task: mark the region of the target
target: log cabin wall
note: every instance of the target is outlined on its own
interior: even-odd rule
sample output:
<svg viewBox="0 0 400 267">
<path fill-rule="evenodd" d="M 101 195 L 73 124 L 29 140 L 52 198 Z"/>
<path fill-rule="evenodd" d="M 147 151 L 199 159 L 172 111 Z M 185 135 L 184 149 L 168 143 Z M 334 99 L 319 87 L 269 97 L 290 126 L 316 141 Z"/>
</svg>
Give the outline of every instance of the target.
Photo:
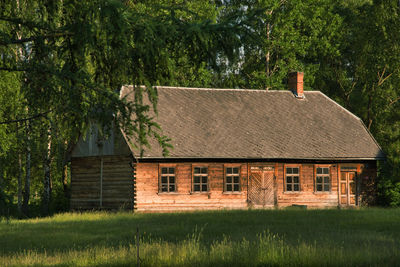
<svg viewBox="0 0 400 267">
<path fill-rule="evenodd" d="M 274 167 L 274 189 L 275 207 L 285 207 L 295 205 L 305 205 L 311 208 L 320 208 L 368 204 L 369 193 L 374 186 L 374 177 L 376 177 L 376 162 L 366 163 L 342 163 L 303 163 L 299 164 L 287 163 L 239 163 L 235 164 L 229 163 L 212 162 L 208 163 L 137 163 L 136 195 L 135 208 L 139 211 L 168 211 L 214 209 L 234 209 L 252 207 L 272 207 L 267 205 L 255 205 L 249 197 L 251 189 L 249 177 L 256 168 Z M 360 186 L 357 199 L 348 203 L 340 203 L 339 199 L 345 195 L 339 192 L 341 172 L 354 172 L 358 178 L 356 186 Z M 204 166 L 208 167 L 209 190 L 205 193 L 193 192 L 193 176 L 192 171 L 195 166 Z M 240 192 L 226 192 L 224 187 L 225 175 L 224 169 L 230 166 L 240 167 Z M 160 171 L 162 167 L 173 167 L 175 171 L 175 192 L 160 192 Z M 286 167 L 299 167 L 299 191 L 288 191 L 286 181 Z M 325 191 L 318 191 L 316 182 L 317 168 L 329 168 L 329 189 Z M 350 190 L 350 187 L 345 190 Z"/>
<path fill-rule="evenodd" d="M 136 169 L 136 199 L 135 208 L 139 211 L 165 211 L 213 209 L 220 209 L 225 208 L 232 209 L 247 208 L 247 163 L 232 164 L 210 163 L 185 163 L 169 164 L 147 163 L 138 163 Z M 162 167 L 175 167 L 176 188 L 175 192 L 166 193 L 160 192 L 159 183 L 159 173 Z M 208 192 L 193 192 L 192 169 L 198 166 L 206 166 L 208 169 L 208 179 L 209 185 Z M 224 187 L 224 167 L 240 167 L 240 192 L 225 192 Z"/>
<path fill-rule="evenodd" d="M 338 207 L 338 164 L 289 164 L 279 163 L 277 167 L 277 179 L 278 207 L 285 207 L 295 205 L 305 205 L 308 207 Z M 330 187 L 329 191 L 316 192 L 316 167 L 329 167 Z M 299 191 L 288 191 L 286 187 L 286 169 L 291 167 L 299 167 Z"/>
<path fill-rule="evenodd" d="M 78 209 L 82 210 L 95 209 L 132 209 L 134 200 L 133 187 L 133 176 L 134 172 L 131 166 L 132 158 L 127 156 L 97 156 L 91 157 L 72 158 L 71 163 L 71 209 Z"/>
</svg>

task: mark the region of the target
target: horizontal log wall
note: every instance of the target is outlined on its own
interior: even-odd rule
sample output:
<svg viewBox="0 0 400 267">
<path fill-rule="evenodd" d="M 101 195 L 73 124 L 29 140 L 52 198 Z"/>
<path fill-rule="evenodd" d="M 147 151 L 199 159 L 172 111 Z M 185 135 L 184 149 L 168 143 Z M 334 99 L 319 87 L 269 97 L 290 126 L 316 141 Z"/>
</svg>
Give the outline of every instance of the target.
<svg viewBox="0 0 400 267">
<path fill-rule="evenodd" d="M 278 207 L 283 207 L 295 205 L 305 205 L 308 207 L 338 207 L 338 169 L 337 164 L 320 164 L 316 165 L 312 164 L 287 164 L 279 163 L 277 170 L 277 191 Z M 285 189 L 285 177 L 284 170 L 285 166 L 300 166 L 300 192 L 287 192 Z M 330 167 L 331 188 L 330 192 L 316 192 L 315 187 L 315 166 Z"/>
<path fill-rule="evenodd" d="M 71 209 L 133 209 L 133 170 L 131 166 L 131 158 L 124 156 L 103 156 L 103 167 L 101 172 L 101 157 L 72 158 L 71 167 Z"/>
<path fill-rule="evenodd" d="M 136 207 L 138 211 L 165 211 L 211 209 L 236 208 L 248 208 L 248 197 L 247 193 L 248 187 L 248 177 L 247 168 L 253 166 L 273 166 L 277 169 L 275 171 L 276 207 L 285 207 L 295 205 L 305 205 L 308 207 L 323 208 L 328 207 L 337 207 L 339 203 L 338 181 L 339 177 L 340 163 L 324 164 L 313 164 L 259 163 L 240 163 L 236 165 L 241 167 L 241 193 L 224 193 L 224 163 L 203 163 L 199 164 L 193 163 L 161 164 L 160 166 L 174 166 L 176 169 L 176 180 L 177 192 L 171 193 L 159 193 L 159 163 L 139 163 L 137 167 L 136 190 Z M 192 193 L 192 165 L 208 166 L 209 170 L 209 183 L 210 189 L 208 193 Z M 367 165 L 355 163 L 353 164 L 346 164 L 343 166 L 355 166 L 357 169 L 357 174 L 363 182 L 360 199 L 366 199 L 367 189 L 364 184 L 369 184 L 370 188 L 376 176 L 376 164 L 371 164 Z M 300 192 L 286 192 L 285 187 L 285 166 L 300 166 Z M 329 192 L 316 192 L 315 187 L 315 168 L 319 166 L 322 167 L 329 167 L 330 173 L 331 186 Z"/>
<path fill-rule="evenodd" d="M 215 209 L 235 209 L 248 207 L 248 167 L 257 166 L 275 166 L 275 183 L 274 190 L 277 207 L 285 207 L 295 205 L 305 205 L 309 207 L 337 207 L 339 203 L 338 181 L 341 168 L 353 166 L 360 180 L 361 192 L 359 199 L 361 204 L 373 204 L 375 191 L 376 163 L 361 164 L 357 163 L 352 164 L 346 163 L 317 164 L 307 163 L 298 164 L 274 163 L 223 163 L 219 162 L 201 163 L 176 163 L 172 164 L 142 163 L 136 164 L 136 193 L 133 189 L 134 183 L 134 171 L 131 165 L 132 161 L 130 157 L 116 156 L 103 156 L 103 180 L 101 182 L 101 157 L 72 158 L 71 171 L 72 175 L 71 184 L 71 209 L 92 209 L 103 208 L 110 209 L 127 208 L 131 209 L 135 200 L 135 208 L 139 211 L 165 211 Z M 170 193 L 159 193 L 159 166 L 175 166 L 176 192 Z M 204 193 L 192 192 L 192 170 L 194 166 L 208 166 L 209 191 Z M 224 167 L 240 166 L 240 182 L 241 188 L 240 192 L 230 193 L 224 192 Z M 300 166 L 300 192 L 285 192 L 285 166 Z M 315 192 L 315 170 L 318 166 L 330 168 L 331 190 L 327 192 Z"/>
<path fill-rule="evenodd" d="M 226 208 L 230 209 L 247 208 L 247 163 L 230 165 L 228 166 L 236 166 L 240 167 L 240 173 L 241 191 L 237 193 L 228 193 L 224 192 L 224 165 L 220 163 L 203 163 L 198 166 L 208 166 L 209 192 L 203 193 L 192 192 L 192 163 L 184 163 L 165 165 L 160 166 L 175 166 L 176 170 L 176 182 L 177 190 L 173 193 L 159 193 L 158 171 L 158 163 L 138 163 L 136 173 L 136 201 L 135 206 L 138 211 L 164 211 L 212 209 L 219 209 Z M 197 166 L 195 163 L 193 166 Z"/>
</svg>

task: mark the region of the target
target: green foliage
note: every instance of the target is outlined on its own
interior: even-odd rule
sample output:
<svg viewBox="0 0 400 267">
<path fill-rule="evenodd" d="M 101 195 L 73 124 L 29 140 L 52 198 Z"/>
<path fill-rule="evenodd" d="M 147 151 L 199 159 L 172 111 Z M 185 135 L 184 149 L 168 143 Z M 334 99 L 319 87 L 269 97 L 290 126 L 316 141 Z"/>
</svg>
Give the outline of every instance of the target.
<svg viewBox="0 0 400 267">
<path fill-rule="evenodd" d="M 89 213 L 68 213 L 56 215 L 52 218 L 2 221 L 0 225 L 0 260 L 3 265 L 58 265 L 73 266 L 134 265 L 136 261 L 136 226 L 140 229 L 140 250 L 141 266 L 285 266 L 341 266 L 376 265 L 387 266 L 396 265 L 400 257 L 398 250 L 400 233 L 397 226 L 400 218 L 400 209 L 362 209 L 360 210 L 264 210 L 201 212 L 158 214 L 107 213 L 103 212 Z"/>
<path fill-rule="evenodd" d="M 31 177 L 31 193 L 26 190 L 31 204 L 35 206 L 40 203 L 47 207 L 51 194 L 49 175 L 56 196 L 64 195 L 58 191 L 67 188 L 64 170 L 73 148 L 79 137 L 94 125 L 107 130 L 113 125 L 124 130 L 140 149 L 150 149 L 148 138 L 157 138 L 166 156 L 171 148 L 169 140 L 148 113 L 150 107 L 142 101 L 146 97 L 155 108 L 158 99 L 154 85 L 167 84 L 172 85 L 179 80 L 185 80 L 188 86 L 193 82 L 211 81 L 209 66 L 214 65 L 218 55 L 225 55 L 229 58 L 235 57 L 235 47 L 236 33 L 241 30 L 240 25 L 227 20 L 216 21 L 217 10 L 212 2 L 206 4 L 202 1 L 151 1 L 102 1 L 50 0 L 27 1 L 17 0 L 0 3 L 0 121 L 0 166 L 5 185 L 1 190 L 7 190 L 12 198 L 16 200 L 21 184 L 17 177 Z M 120 87 L 127 84 L 135 85 L 135 103 L 128 103 L 119 97 Z M 33 166 L 30 173 L 28 165 Z M 199 79 L 199 74 L 205 78 Z"/>
<path fill-rule="evenodd" d="M 50 166 L 54 200 L 53 207 L 64 208 L 67 201 L 60 196 L 68 197 L 68 176 L 65 171 L 71 152 L 79 137 L 94 125 L 106 130 L 112 125 L 123 129 L 139 149 L 151 149 L 148 138 L 157 138 L 166 156 L 171 148 L 168 138 L 150 114 L 146 99 L 156 108 L 157 93 L 153 86 L 162 85 L 199 87 L 287 89 L 287 73 L 294 70 L 305 72 L 305 89 L 321 90 L 360 117 L 387 154 L 386 172 L 381 172 L 380 180 L 392 182 L 393 186 L 380 187 L 386 203 L 397 203 L 394 193 L 388 193 L 400 179 L 400 60 L 399 1 L 363 0 L 341 1 L 306 0 L 284 1 L 280 0 L 182 1 L 163 0 L 139 1 L 16 0 L 0 2 L 0 169 L 1 191 L 15 204 L 18 198 L 18 177 L 29 176 L 27 162 L 32 161 L 30 203 L 34 206 L 40 206 L 45 189 L 43 175 L 45 169 Z M 135 85 L 135 103 L 129 103 L 119 98 L 119 89 L 126 84 Z"/>
</svg>

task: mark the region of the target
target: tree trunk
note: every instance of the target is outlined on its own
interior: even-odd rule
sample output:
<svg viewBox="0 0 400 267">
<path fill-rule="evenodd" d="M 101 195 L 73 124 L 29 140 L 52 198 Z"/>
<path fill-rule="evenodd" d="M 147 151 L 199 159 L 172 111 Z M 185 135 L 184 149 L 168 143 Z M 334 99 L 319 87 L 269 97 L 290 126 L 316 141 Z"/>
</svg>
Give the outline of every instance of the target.
<svg viewBox="0 0 400 267">
<path fill-rule="evenodd" d="M 68 186 L 68 162 L 70 161 L 72 150 L 75 145 L 75 143 L 69 140 L 64 143 L 66 147 L 64 154 L 62 166 L 63 166 L 62 175 L 62 181 L 63 185 L 64 195 L 68 200 L 70 196 L 70 192 Z"/>
<path fill-rule="evenodd" d="M 46 216 L 49 214 L 49 208 L 51 196 L 51 148 L 52 144 L 51 133 L 51 126 L 49 126 L 49 128 L 47 132 L 47 147 L 45 156 L 44 161 L 44 183 L 43 198 L 42 202 L 43 206 L 43 215 Z"/>
<path fill-rule="evenodd" d="M 19 148 L 17 152 L 18 154 L 18 165 L 19 169 L 18 178 L 18 200 L 17 204 L 18 210 L 18 214 L 21 215 L 22 213 L 22 184 L 23 168 L 22 157 L 20 149 Z M 19 125 L 17 122 L 16 127 L 17 136 L 19 139 Z"/>
<path fill-rule="evenodd" d="M 68 181 L 68 162 L 64 159 L 63 161 L 62 180 L 64 196 L 67 198 L 69 198 Z"/>
<path fill-rule="evenodd" d="M 31 156 L 30 129 L 30 122 L 26 122 L 25 124 L 26 130 L 26 135 L 27 139 L 26 146 L 26 167 L 25 171 L 26 173 L 24 190 L 23 195 L 23 202 L 22 207 L 23 213 L 27 216 L 29 216 L 29 207 L 30 191 L 31 171 Z"/>
<path fill-rule="evenodd" d="M 266 76 L 268 81 L 269 81 L 270 73 L 270 52 L 269 47 L 265 57 L 266 59 Z M 268 43 L 270 40 L 270 23 L 268 23 L 267 26 L 267 37 Z M 267 90 L 270 86 L 270 85 L 269 83 L 267 86 Z"/>
<path fill-rule="evenodd" d="M 18 152 L 18 163 L 19 167 L 18 182 L 18 200 L 17 204 L 18 208 L 18 214 L 21 214 L 22 212 L 22 197 L 23 199 L 22 190 L 22 181 L 23 171 L 22 160 L 22 156 L 20 152 Z"/>
<path fill-rule="evenodd" d="M 265 72 L 267 80 L 266 90 L 267 90 L 272 87 L 271 86 L 270 75 L 271 77 L 270 62 L 270 51 L 271 29 L 271 25 L 269 21 L 266 26 L 267 44 L 267 51 L 265 57 L 266 63 L 266 67 Z M 274 10 L 269 10 L 271 11 L 267 11 L 268 20 L 270 21 L 270 16 L 272 15 L 273 11 Z"/>
</svg>

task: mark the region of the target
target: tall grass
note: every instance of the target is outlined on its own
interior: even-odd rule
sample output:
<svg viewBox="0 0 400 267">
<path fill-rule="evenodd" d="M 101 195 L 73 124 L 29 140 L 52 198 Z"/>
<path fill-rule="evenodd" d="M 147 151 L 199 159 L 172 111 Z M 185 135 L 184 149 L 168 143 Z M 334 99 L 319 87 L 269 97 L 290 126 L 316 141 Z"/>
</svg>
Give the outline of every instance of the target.
<svg viewBox="0 0 400 267">
<path fill-rule="evenodd" d="M 322 266 L 360 266 L 371 265 L 390 266 L 397 265 L 400 259 L 400 209 L 367 209 L 365 210 L 317 210 L 311 211 L 287 210 L 265 211 L 230 211 L 163 214 L 98 213 L 68 213 L 49 218 L 18 221 L 0 222 L 0 266 L 123 266 L 136 264 L 136 243 L 135 236 L 136 226 L 140 227 L 141 232 L 140 245 L 141 266 Z"/>
</svg>

